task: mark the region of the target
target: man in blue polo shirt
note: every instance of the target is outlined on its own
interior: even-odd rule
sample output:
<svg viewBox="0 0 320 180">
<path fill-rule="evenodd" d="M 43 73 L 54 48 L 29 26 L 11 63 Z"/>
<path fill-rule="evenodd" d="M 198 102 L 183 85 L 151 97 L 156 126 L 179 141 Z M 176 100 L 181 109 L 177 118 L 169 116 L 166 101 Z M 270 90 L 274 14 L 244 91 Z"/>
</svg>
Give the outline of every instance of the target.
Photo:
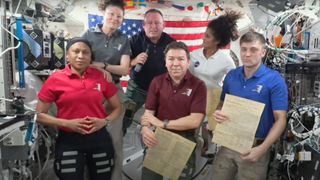
<svg viewBox="0 0 320 180">
<path fill-rule="evenodd" d="M 262 59 L 265 55 L 266 51 L 265 47 L 266 41 L 264 37 L 260 33 L 249 31 L 240 38 L 240 53 L 243 64 L 243 66 L 230 71 L 227 75 L 224 81 L 221 99 L 218 109 L 221 109 L 226 93 L 260 102 L 265 104 L 265 108 L 261 117 L 259 125 L 255 135 L 256 139 L 254 145 L 250 151 L 241 154 L 225 147 L 221 147 L 213 164 L 213 179 L 217 180 L 232 180 L 237 176 L 239 180 L 265 180 L 267 172 L 269 160 L 270 148 L 277 140 L 280 137 L 286 126 L 286 112 L 288 108 L 288 95 L 286 83 L 279 73 L 266 67 L 262 63 Z M 221 110 L 215 110 L 214 117 L 218 123 L 223 123 L 229 119 Z"/>
</svg>

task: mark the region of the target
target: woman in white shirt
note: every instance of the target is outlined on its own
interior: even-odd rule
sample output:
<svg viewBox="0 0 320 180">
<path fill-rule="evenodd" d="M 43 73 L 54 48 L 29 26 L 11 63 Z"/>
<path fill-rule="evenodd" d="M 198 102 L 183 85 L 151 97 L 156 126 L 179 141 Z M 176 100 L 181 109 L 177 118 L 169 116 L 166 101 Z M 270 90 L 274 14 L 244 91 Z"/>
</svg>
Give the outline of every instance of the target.
<svg viewBox="0 0 320 180">
<path fill-rule="evenodd" d="M 237 29 L 236 21 L 241 17 L 240 13 L 233 11 L 226 11 L 226 13 L 213 20 L 209 22 L 205 34 L 203 38 L 203 48 L 196 50 L 191 53 L 191 63 L 190 70 L 193 74 L 199 78 L 204 81 L 207 87 L 207 111 L 206 118 L 208 121 L 208 125 L 209 130 L 213 131 L 216 125 L 213 117 L 213 113 L 217 106 L 219 102 L 222 83 L 224 77 L 228 71 L 236 67 L 234 62 L 230 54 L 228 49 L 224 48 L 229 45 L 231 40 L 236 40 L 239 36 Z"/>
</svg>

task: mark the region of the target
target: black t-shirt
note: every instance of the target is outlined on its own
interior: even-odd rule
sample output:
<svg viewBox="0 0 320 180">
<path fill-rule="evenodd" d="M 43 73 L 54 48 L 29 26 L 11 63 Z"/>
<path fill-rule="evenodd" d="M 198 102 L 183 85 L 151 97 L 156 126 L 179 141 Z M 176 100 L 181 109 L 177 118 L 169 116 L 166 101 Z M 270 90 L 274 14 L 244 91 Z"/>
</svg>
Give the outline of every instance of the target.
<svg viewBox="0 0 320 180">
<path fill-rule="evenodd" d="M 144 31 L 132 37 L 130 44 L 132 52 L 131 59 L 135 58 L 138 55 L 142 52 L 146 52 L 148 47 L 148 58 L 145 64 L 144 64 L 139 72 L 135 72 L 133 66 L 130 77 L 133 81 L 143 90 L 147 91 L 151 82 L 154 77 L 167 72 L 167 70 L 165 66 L 165 62 L 164 51 L 166 47 L 171 41 L 176 41 L 164 32 L 162 34 L 159 40 L 156 44 L 152 43 L 146 35 Z"/>
</svg>

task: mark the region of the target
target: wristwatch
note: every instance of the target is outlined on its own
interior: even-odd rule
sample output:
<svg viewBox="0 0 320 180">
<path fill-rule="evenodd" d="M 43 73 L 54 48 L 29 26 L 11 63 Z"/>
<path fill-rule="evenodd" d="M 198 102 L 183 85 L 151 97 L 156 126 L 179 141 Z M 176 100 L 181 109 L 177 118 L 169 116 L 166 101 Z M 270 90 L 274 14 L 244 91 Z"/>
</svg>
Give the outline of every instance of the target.
<svg viewBox="0 0 320 180">
<path fill-rule="evenodd" d="M 164 119 L 166 120 L 163 120 L 163 129 L 167 129 L 167 127 L 169 123 L 168 119 Z"/>
<path fill-rule="evenodd" d="M 144 126 L 145 127 L 149 127 L 146 125 L 139 125 L 140 127 L 139 128 L 140 134 L 141 132 Z"/>
<path fill-rule="evenodd" d="M 105 121 L 106 125 L 104 126 L 109 126 L 111 122 L 111 120 L 107 118 L 105 118 Z"/>
<path fill-rule="evenodd" d="M 109 64 L 105 62 L 103 62 L 104 65 L 103 68 L 105 71 L 106 69 L 107 68 Z"/>
</svg>

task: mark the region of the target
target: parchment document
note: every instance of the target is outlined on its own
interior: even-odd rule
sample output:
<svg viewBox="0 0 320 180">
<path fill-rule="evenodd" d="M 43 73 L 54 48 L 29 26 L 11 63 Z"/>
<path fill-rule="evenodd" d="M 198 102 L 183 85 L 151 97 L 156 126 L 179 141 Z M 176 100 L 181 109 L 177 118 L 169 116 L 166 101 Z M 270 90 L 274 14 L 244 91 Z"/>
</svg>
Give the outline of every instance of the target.
<svg viewBox="0 0 320 180">
<path fill-rule="evenodd" d="M 220 101 L 220 97 L 222 89 L 220 88 L 217 88 L 213 89 L 207 89 L 207 100 L 206 111 L 209 128 L 211 130 L 215 130 L 215 128 L 217 124 L 213 116 L 213 114 L 217 107 Z"/>
<path fill-rule="evenodd" d="M 156 128 L 155 135 L 158 140 L 159 144 L 152 148 L 148 149 L 148 150 L 143 163 L 143 166 L 163 176 L 174 180 L 178 179 L 188 160 L 194 149 L 196 144 L 190 140 L 186 139 L 181 136 L 161 128 Z"/>
<path fill-rule="evenodd" d="M 214 134 L 212 141 L 218 144 L 226 147 L 233 150 L 241 153 L 251 149 L 254 143 L 255 135 L 265 104 L 258 102 L 235 96 L 226 94 L 226 96 L 223 105 L 222 110 L 229 118 L 229 120 L 217 125 Z"/>
</svg>

